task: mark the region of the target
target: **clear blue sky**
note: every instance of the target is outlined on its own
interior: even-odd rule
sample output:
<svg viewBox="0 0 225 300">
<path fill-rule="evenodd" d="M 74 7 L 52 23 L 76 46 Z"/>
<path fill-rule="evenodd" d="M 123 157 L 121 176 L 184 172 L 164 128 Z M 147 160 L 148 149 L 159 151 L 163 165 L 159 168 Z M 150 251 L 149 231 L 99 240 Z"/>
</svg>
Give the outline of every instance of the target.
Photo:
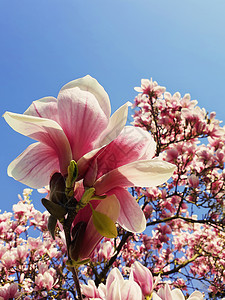
<svg viewBox="0 0 225 300">
<path fill-rule="evenodd" d="M 33 101 L 48 95 L 57 96 L 60 87 L 69 81 L 89 74 L 96 78 L 104 87 L 110 96 L 113 111 L 128 100 L 132 101 L 136 94 L 132 87 L 140 85 L 141 78 L 148 78 L 152 77 L 171 92 L 180 91 L 182 95 L 190 91 L 192 98 L 199 100 L 199 106 L 204 107 L 209 111 L 217 111 L 217 117 L 221 120 L 225 119 L 225 98 L 223 89 L 225 85 L 225 1 L 193 0 L 183 1 L 153 0 L 41 0 L 35 1 L 27 0 L 0 0 L 0 104 L 1 116 L 6 110 L 22 114 Z M 1 147 L 0 152 L 0 167 L 1 197 L 0 210 L 11 210 L 11 205 L 17 201 L 17 194 L 21 193 L 25 186 L 8 177 L 6 172 L 8 164 L 26 148 L 33 141 L 13 131 L 2 118 L 0 126 Z M 35 193 L 33 198 L 37 204 L 41 195 Z"/>
</svg>

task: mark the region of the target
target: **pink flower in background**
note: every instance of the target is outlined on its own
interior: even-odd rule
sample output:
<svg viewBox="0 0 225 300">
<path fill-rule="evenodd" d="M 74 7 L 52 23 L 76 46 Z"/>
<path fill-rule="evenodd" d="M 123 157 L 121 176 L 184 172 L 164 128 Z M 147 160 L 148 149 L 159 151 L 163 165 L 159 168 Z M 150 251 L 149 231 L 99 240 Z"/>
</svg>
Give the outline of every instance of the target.
<svg viewBox="0 0 225 300">
<path fill-rule="evenodd" d="M 141 289 L 137 283 L 131 278 L 128 279 L 130 280 L 124 280 L 124 279 L 119 270 L 119 269 L 116 268 L 112 269 L 107 278 L 105 287 L 102 283 L 97 289 L 94 282 L 89 280 L 88 285 L 83 285 L 82 287 L 82 291 L 85 296 L 89 299 L 93 299 L 116 300 L 142 300 L 143 298 L 142 294 Z"/>
<path fill-rule="evenodd" d="M 142 294 L 140 286 L 132 279 L 130 277 L 129 280 L 125 280 L 117 268 L 114 268 L 109 274 L 106 283 L 106 300 L 142 300 Z"/>
<path fill-rule="evenodd" d="M 16 283 L 12 283 L 10 284 L 9 283 L 5 284 L 6 285 L 0 287 L 0 300 L 5 300 L 12 299 L 16 298 L 20 296 L 20 292 L 18 292 L 18 284 Z"/>
<path fill-rule="evenodd" d="M 161 288 L 160 289 L 157 294 L 154 291 L 153 296 L 153 300 L 185 300 L 185 298 L 181 290 L 177 289 L 177 288 L 172 290 L 172 292 L 168 284 L 166 284 L 165 287 Z M 203 295 L 199 291 L 195 291 L 189 296 L 187 300 L 202 300 L 204 299 Z"/>
<path fill-rule="evenodd" d="M 141 288 L 142 292 L 144 296 L 151 295 L 153 291 L 154 286 L 154 282 L 152 274 L 148 268 L 147 268 L 137 261 L 133 263 L 132 271 L 134 280 L 138 283 Z"/>
<path fill-rule="evenodd" d="M 134 87 L 135 91 L 145 94 L 153 94 L 153 97 L 156 98 L 161 96 L 166 90 L 166 88 L 161 86 L 159 86 L 157 82 L 152 80 L 152 77 L 151 80 L 147 79 L 142 79 L 141 82 L 141 87 Z"/>
<path fill-rule="evenodd" d="M 5 120 L 14 130 L 39 142 L 32 144 L 8 166 L 8 175 L 29 186 L 35 188 L 40 188 L 49 184 L 50 177 L 54 172 L 59 171 L 65 176 L 67 173 L 67 168 L 71 160 L 79 161 L 82 156 L 94 149 L 99 148 L 109 143 L 118 136 L 126 123 L 128 110 L 128 103 L 122 106 L 110 117 L 111 109 L 109 98 L 103 87 L 91 76 L 88 75 L 84 77 L 70 82 L 61 89 L 57 98 L 51 97 L 46 97 L 33 102 L 29 108 L 22 114 L 7 112 L 4 115 Z"/>
</svg>

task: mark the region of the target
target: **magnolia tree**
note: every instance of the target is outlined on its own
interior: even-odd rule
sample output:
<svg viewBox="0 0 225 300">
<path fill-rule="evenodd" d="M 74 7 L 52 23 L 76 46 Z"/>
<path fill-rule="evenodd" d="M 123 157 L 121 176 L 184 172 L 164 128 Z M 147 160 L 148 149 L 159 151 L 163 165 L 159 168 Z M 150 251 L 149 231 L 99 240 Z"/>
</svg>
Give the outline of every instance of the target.
<svg viewBox="0 0 225 300">
<path fill-rule="evenodd" d="M 129 102 L 122 106 L 110 117 L 111 111 L 109 97 L 101 85 L 90 75 L 67 84 L 61 89 L 57 98 L 47 97 L 33 102 L 23 115 L 6 111 L 4 118 L 14 130 L 39 142 L 31 145 L 8 166 L 8 174 L 15 179 L 46 194 L 42 201 L 47 211 L 43 214 L 35 209 L 30 199 L 31 189 L 25 189 L 23 195 L 13 207 L 13 214 L 5 212 L 0 217 L 0 262 L 1 276 L 0 299 L 102 299 L 107 300 L 146 299 L 171 299 L 182 300 L 186 298 L 193 300 L 208 298 L 222 299 L 225 286 L 225 235 L 222 230 L 225 224 L 223 207 L 224 191 L 225 131 L 215 117 L 215 113 L 208 114 L 186 95 L 182 98 L 179 93 L 172 95 L 152 80 L 142 80 L 141 88 L 134 88 L 139 93 L 133 103 L 134 112 L 132 126 L 126 126 Z M 32 228 L 39 232 L 38 237 L 31 237 L 35 232 Z"/>
</svg>

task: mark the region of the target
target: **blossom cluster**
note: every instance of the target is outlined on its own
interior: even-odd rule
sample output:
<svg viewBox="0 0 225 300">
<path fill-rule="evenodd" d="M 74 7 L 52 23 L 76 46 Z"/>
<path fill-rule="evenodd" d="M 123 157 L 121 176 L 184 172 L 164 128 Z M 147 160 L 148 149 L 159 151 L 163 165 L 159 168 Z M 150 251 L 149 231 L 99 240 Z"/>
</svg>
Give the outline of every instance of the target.
<svg viewBox="0 0 225 300">
<path fill-rule="evenodd" d="M 217 120 L 215 112 L 207 113 L 205 109 L 197 106 L 198 102 L 191 99 L 189 93 L 183 96 L 178 92 L 172 95 L 154 81 L 150 80 L 142 80 L 141 88 L 136 89 L 139 93 L 134 101 L 133 108 L 135 108 L 133 124 L 151 132 L 157 142 L 157 152 L 160 158 L 177 166 L 171 180 L 160 187 L 136 189 L 137 198 L 142 202 L 148 226 L 152 228 L 152 235 L 143 235 L 143 241 L 146 248 L 152 255 L 149 263 L 154 273 L 164 270 L 164 274 L 173 274 L 176 270 L 180 270 L 189 264 L 186 280 L 192 276 L 200 279 L 204 278 L 206 273 L 210 283 L 209 287 L 213 294 L 223 293 L 225 286 L 224 257 L 225 242 L 224 225 L 225 174 L 224 170 L 225 154 L 225 127 L 221 127 L 221 122 Z"/>
<path fill-rule="evenodd" d="M 184 300 L 185 298 L 181 291 L 179 289 L 175 289 L 171 290 L 168 283 L 164 284 L 156 293 L 154 290 L 155 286 L 157 285 L 160 280 L 160 276 L 154 280 L 154 279 L 149 269 L 145 267 L 136 261 L 132 266 L 130 274 L 129 279 L 124 279 L 120 272 L 118 268 L 114 268 L 109 274 L 106 281 L 105 285 L 101 283 L 98 288 L 96 286 L 93 280 L 89 280 L 87 285 L 82 285 L 82 291 L 85 296 L 85 299 L 112 300 L 140 300 L 144 299 L 163 300 L 171 299 L 176 300 Z M 198 291 L 194 291 L 187 300 L 203 300 L 204 298 L 203 294 Z"/>
<path fill-rule="evenodd" d="M 136 88 L 139 93 L 134 101 L 133 108 L 135 108 L 133 124 L 151 133 L 157 143 L 156 153 L 160 158 L 176 165 L 177 167 L 171 179 L 159 187 L 136 188 L 131 191 L 136 197 L 137 201 L 142 208 L 147 221 L 147 230 L 140 234 L 133 234 L 120 230 L 117 238 L 113 242 L 106 239 L 99 246 L 93 254 L 92 259 L 94 264 L 87 266 L 82 272 L 88 277 L 95 278 L 96 283 L 100 283 L 105 270 L 110 270 L 110 266 L 119 268 L 124 276 L 128 276 L 132 264 L 137 260 L 149 268 L 156 277 L 160 273 L 163 279 L 169 278 L 171 287 L 180 288 L 184 291 L 189 291 L 193 286 L 193 282 L 200 282 L 197 286 L 201 291 L 208 293 L 208 297 L 215 296 L 224 296 L 225 282 L 225 240 L 224 227 L 225 213 L 224 209 L 225 189 L 224 182 L 225 174 L 224 170 L 225 154 L 225 129 L 217 119 L 215 113 L 209 113 L 197 106 L 197 100 L 191 100 L 189 93 L 182 97 L 178 92 L 171 96 L 165 89 L 151 80 L 142 80 L 142 88 Z"/>
<path fill-rule="evenodd" d="M 14 298 L 19 299 L 42 299 L 48 296 L 50 300 L 52 296 L 67 300 L 71 299 L 71 290 L 70 286 L 71 276 L 65 266 L 66 256 L 66 247 L 62 232 L 57 233 L 55 240 L 53 240 L 48 231 L 47 224 L 49 213 L 47 212 L 42 213 L 35 209 L 30 199 L 31 189 L 25 189 L 23 193 L 23 199 L 19 194 L 19 202 L 13 205 L 13 213 L 5 212 L 0 215 L 0 271 L 1 275 L 0 280 L 0 298 L 5 300 Z"/>
</svg>

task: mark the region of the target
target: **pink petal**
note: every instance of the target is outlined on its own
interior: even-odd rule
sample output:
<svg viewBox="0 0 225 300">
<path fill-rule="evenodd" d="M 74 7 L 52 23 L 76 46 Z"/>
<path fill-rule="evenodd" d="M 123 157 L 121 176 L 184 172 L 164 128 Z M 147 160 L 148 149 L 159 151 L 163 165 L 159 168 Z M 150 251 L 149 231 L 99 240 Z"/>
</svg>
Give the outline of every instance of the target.
<svg viewBox="0 0 225 300">
<path fill-rule="evenodd" d="M 144 296 L 149 295 L 151 294 L 153 290 L 153 286 L 154 280 L 152 274 L 149 269 L 141 264 L 140 262 L 136 261 L 135 261 L 132 267 L 133 267 L 133 274 L 132 272 L 135 281 L 138 283 L 141 288 L 142 292 Z"/>
<path fill-rule="evenodd" d="M 152 297 L 153 300 L 162 300 L 162 298 L 158 296 L 155 292 L 153 292 Z"/>
<path fill-rule="evenodd" d="M 77 86 L 76 88 L 65 89 L 59 93 L 58 99 L 58 103 L 59 115 L 60 123 L 70 143 L 72 149 L 73 157 L 76 161 L 85 154 L 90 151 L 93 150 L 95 142 L 98 138 L 103 130 L 108 126 L 108 120 L 106 116 L 99 105 L 94 95 L 89 92 L 80 90 Z"/>
<path fill-rule="evenodd" d="M 96 246 L 100 241 L 102 237 L 97 231 L 93 223 L 92 217 L 91 217 L 87 225 L 87 226 L 84 238 L 82 245 L 82 248 L 80 252 L 80 259 L 86 258 L 90 256 Z M 116 197 L 112 195 L 108 197 L 101 201 L 99 205 L 96 207 L 96 211 L 106 214 L 109 218 L 110 217 L 115 223 L 119 215 L 120 207 L 119 202 Z"/>
<path fill-rule="evenodd" d="M 23 183 L 33 188 L 39 188 L 45 186 L 49 184 L 50 177 L 55 171 L 59 171 L 59 163 L 58 158 L 54 150 L 50 147 L 41 143 L 34 143 L 27 147 L 28 148 L 13 161 L 11 163 L 8 167 L 8 175 L 12 177 L 18 181 Z"/>
<path fill-rule="evenodd" d="M 127 164 L 144 158 L 145 160 L 146 157 L 150 159 L 155 153 L 155 149 L 156 145 L 153 139 L 149 133 L 138 127 L 126 126 L 121 133 L 115 140 L 105 147 L 104 151 L 101 151 L 101 153 L 96 154 L 97 158 L 98 170 L 98 177 L 102 176 L 103 174 L 108 172 L 119 167 Z"/>
<path fill-rule="evenodd" d="M 48 119 L 31 116 L 27 115 L 23 115 L 14 113 L 6 112 L 4 115 L 6 122 L 16 131 L 24 135 L 41 142 L 52 148 L 57 154 L 59 159 L 61 172 L 65 174 L 67 173 L 67 168 L 72 158 L 70 146 L 67 138 L 59 124 L 52 120 Z"/>
<path fill-rule="evenodd" d="M 114 280 L 108 288 L 107 291 L 107 300 L 124 300 L 121 296 L 121 285 L 120 281 L 116 280 Z"/>
<path fill-rule="evenodd" d="M 128 108 L 131 104 L 132 103 L 127 102 L 122 106 L 110 117 L 108 126 L 107 127 L 102 133 L 99 139 L 98 145 L 101 146 L 109 144 L 112 141 L 120 134 L 126 123 L 127 122 Z"/>
<path fill-rule="evenodd" d="M 135 186 L 142 187 L 148 187 L 157 186 L 167 181 L 172 175 L 176 167 L 172 164 L 158 159 L 154 159 L 152 160 L 144 160 L 133 162 L 129 164 L 122 166 L 107 173 L 98 179 L 94 185 L 96 190 L 96 194 L 102 194 L 118 186 L 123 187 L 131 187 Z"/>
<path fill-rule="evenodd" d="M 77 163 L 78 167 L 79 173 L 80 178 L 83 178 L 84 174 L 85 174 L 88 168 L 92 167 L 92 162 L 98 154 L 102 151 L 104 151 L 105 146 L 98 148 L 91 151 L 86 154 L 79 159 Z"/>
<path fill-rule="evenodd" d="M 124 280 L 124 279 L 118 268 L 113 268 L 110 272 L 107 278 L 106 283 L 106 289 L 108 290 L 113 281 L 115 280 L 119 282 L 123 282 Z"/>
<path fill-rule="evenodd" d="M 118 137 L 105 147 L 100 148 L 92 151 L 83 156 L 78 162 L 79 173 L 83 176 L 86 171 L 92 164 L 95 159 L 97 160 L 98 170 L 98 177 L 102 176 L 103 174 L 108 172 L 121 166 L 129 163 L 135 161 L 143 159 L 148 159 L 152 158 L 155 153 L 156 144 L 150 134 L 142 129 L 138 127 L 126 126 L 122 131 Z"/>
<path fill-rule="evenodd" d="M 121 299 L 124 300 L 141 300 L 143 299 L 142 294 L 141 288 L 140 287 L 135 281 L 129 280 L 125 280 L 121 288 Z M 116 300 L 116 298 L 114 299 Z"/>
<path fill-rule="evenodd" d="M 78 79 L 77 79 L 68 83 L 62 87 L 61 91 L 72 88 L 77 87 L 84 91 L 87 91 L 94 95 L 98 102 L 101 108 L 105 114 L 107 118 L 108 119 L 109 119 L 111 112 L 111 108 L 109 99 L 108 95 L 104 89 L 98 82 L 97 80 L 93 78 L 89 75 L 86 76 L 82 78 Z"/>
<path fill-rule="evenodd" d="M 146 226 L 146 219 L 143 212 L 133 196 L 126 190 L 123 188 L 118 187 L 114 189 L 109 192 L 110 195 L 115 195 L 119 201 L 120 205 L 120 214 L 117 221 L 120 225 L 122 227 L 126 230 L 131 231 L 129 232 L 139 233 L 145 230 Z"/>
<path fill-rule="evenodd" d="M 189 296 L 188 300 L 203 300 L 204 298 L 201 292 L 197 291 L 195 291 Z"/>
<path fill-rule="evenodd" d="M 58 107 L 56 98 L 52 97 L 45 97 L 43 98 L 32 102 L 32 103 L 29 107 L 24 113 L 26 115 L 34 116 L 37 117 L 50 119 L 55 121 L 58 123 L 59 123 L 58 112 Z"/>
<path fill-rule="evenodd" d="M 78 223 L 82 221 L 83 222 L 88 223 L 92 215 L 92 211 L 90 207 L 90 205 L 86 205 L 83 209 L 80 210 L 76 216 L 72 225 L 73 227 Z M 94 209 L 98 206 L 101 201 L 102 200 L 92 200 L 91 203 Z M 76 200 L 78 199 L 75 196 Z"/>
<path fill-rule="evenodd" d="M 159 289 L 158 294 L 163 300 L 173 300 L 173 299 L 172 295 L 171 290 L 168 284 L 166 283 L 165 287 Z"/>
</svg>

